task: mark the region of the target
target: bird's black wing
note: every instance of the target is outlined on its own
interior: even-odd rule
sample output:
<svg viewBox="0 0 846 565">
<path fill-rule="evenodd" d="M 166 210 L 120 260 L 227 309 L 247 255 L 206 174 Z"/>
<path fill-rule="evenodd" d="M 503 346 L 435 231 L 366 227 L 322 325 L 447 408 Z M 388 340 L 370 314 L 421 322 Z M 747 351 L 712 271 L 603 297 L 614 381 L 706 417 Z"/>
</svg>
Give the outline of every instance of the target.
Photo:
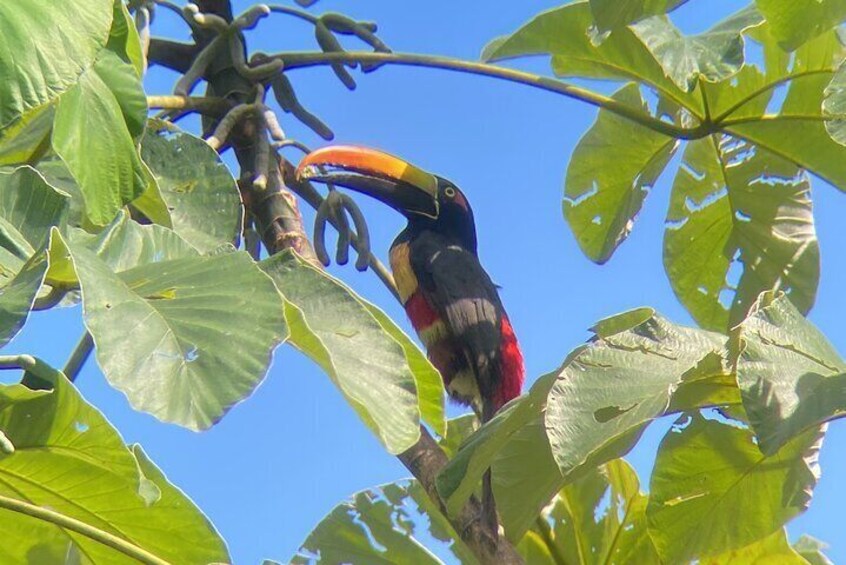
<svg viewBox="0 0 846 565">
<path fill-rule="evenodd" d="M 501 327 L 503 308 L 495 286 L 475 254 L 452 242 L 444 236 L 430 231 L 424 231 L 411 242 L 410 255 L 411 266 L 422 292 L 447 326 L 452 338 L 461 346 L 468 363 L 474 374 L 482 397 L 490 400 L 499 383 L 502 338 Z"/>
</svg>

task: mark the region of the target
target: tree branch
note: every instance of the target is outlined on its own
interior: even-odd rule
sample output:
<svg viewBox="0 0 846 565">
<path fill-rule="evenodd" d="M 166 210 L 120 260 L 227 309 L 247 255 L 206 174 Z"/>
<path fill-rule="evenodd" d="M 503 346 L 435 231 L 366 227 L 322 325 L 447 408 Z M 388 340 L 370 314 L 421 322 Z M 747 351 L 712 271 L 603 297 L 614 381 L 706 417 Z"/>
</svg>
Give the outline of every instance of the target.
<svg viewBox="0 0 846 565">
<path fill-rule="evenodd" d="M 226 114 L 234 105 L 224 98 L 212 97 L 197 97 L 170 95 L 163 96 L 147 96 L 147 102 L 149 109 L 181 110 L 194 111 L 201 114 L 213 117 L 220 117 Z"/>
<path fill-rule="evenodd" d="M 264 125 L 254 118 L 246 117 L 239 122 L 228 138 L 241 168 L 240 186 L 249 212 L 253 217 L 269 253 L 276 253 L 288 248 L 293 248 L 313 262 L 317 260 L 305 231 L 295 196 L 290 190 L 296 190 L 310 205 L 319 207 L 323 197 L 311 186 L 296 181 L 293 166 L 274 152 L 274 160 L 266 171 L 259 171 L 257 166 L 260 141 L 259 136 L 266 136 Z M 487 531 L 481 520 L 481 505 L 475 497 L 471 498 L 455 517 L 448 516 L 436 488 L 435 478 L 448 462 L 447 456 L 425 428 L 421 428 L 421 436 L 416 445 L 398 457 L 425 489 L 428 495 L 448 519 L 459 536 L 483 564 L 518 564 L 524 562 L 509 541 L 499 538 L 498 532 Z M 251 103 L 255 92 L 254 82 L 238 73 L 221 72 L 206 77 L 211 92 L 230 93 L 227 98 L 232 104 Z M 227 21 L 232 21 L 231 6 L 227 0 L 198 0 L 197 4 L 202 12 L 217 14 Z M 389 272 L 371 255 L 368 262 L 389 289 L 397 296 L 396 289 Z M 216 55 L 219 69 L 234 66 L 231 51 L 223 50 Z M 256 176 L 263 173 L 267 175 L 267 187 L 256 186 Z M 199 49 L 212 38 L 202 39 L 195 34 Z M 342 59 L 325 58 L 324 64 Z M 353 238 L 352 243 L 354 247 L 358 245 Z M 191 64 L 181 66 L 187 69 Z M 206 130 L 214 129 L 212 124 Z"/>
<path fill-rule="evenodd" d="M 712 133 L 713 124 L 702 124 L 693 128 L 680 127 L 651 116 L 633 107 L 601 94 L 575 86 L 560 80 L 509 68 L 477 62 L 438 56 L 404 53 L 350 52 L 301 52 L 277 53 L 270 56 L 281 60 L 285 63 L 286 70 L 338 63 L 367 63 L 388 64 L 439 69 L 496 78 L 528 86 L 572 98 L 609 111 L 655 131 L 677 139 L 697 139 Z"/>
</svg>

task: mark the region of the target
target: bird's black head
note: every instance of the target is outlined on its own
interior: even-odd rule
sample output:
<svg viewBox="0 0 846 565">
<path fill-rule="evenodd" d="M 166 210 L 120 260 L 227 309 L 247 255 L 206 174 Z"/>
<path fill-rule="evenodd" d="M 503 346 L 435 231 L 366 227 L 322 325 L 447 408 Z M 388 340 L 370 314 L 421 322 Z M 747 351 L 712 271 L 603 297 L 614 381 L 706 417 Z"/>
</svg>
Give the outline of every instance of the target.
<svg viewBox="0 0 846 565">
<path fill-rule="evenodd" d="M 476 249 L 475 225 L 472 210 L 467 199 L 458 187 L 450 181 L 422 170 L 399 158 L 383 152 L 356 146 L 331 146 L 313 152 L 301 161 L 297 171 L 298 178 L 344 186 L 371 196 L 385 203 L 404 215 L 408 220 L 408 229 L 412 234 L 417 231 L 432 230 L 455 239 L 456 243 L 475 253 Z"/>
</svg>

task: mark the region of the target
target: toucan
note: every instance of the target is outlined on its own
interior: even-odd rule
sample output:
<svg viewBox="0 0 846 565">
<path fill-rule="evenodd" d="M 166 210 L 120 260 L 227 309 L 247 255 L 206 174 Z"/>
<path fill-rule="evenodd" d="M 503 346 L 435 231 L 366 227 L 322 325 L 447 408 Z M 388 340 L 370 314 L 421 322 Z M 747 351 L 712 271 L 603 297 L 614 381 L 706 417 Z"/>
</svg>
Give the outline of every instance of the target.
<svg viewBox="0 0 846 565">
<path fill-rule="evenodd" d="M 487 422 L 506 403 L 520 394 L 524 376 L 523 358 L 518 342 L 495 285 L 479 261 L 474 216 L 467 198 L 455 184 L 385 152 L 357 146 L 330 146 L 310 153 L 299 163 L 297 178 L 343 186 L 376 198 L 406 217 L 407 225 L 391 244 L 389 258 L 398 292 L 410 321 L 427 350 L 428 358 L 439 371 L 451 398 L 474 409 L 482 423 Z M 495 534 L 498 530 L 489 470 L 483 482 L 482 501 L 484 520 Z"/>
</svg>

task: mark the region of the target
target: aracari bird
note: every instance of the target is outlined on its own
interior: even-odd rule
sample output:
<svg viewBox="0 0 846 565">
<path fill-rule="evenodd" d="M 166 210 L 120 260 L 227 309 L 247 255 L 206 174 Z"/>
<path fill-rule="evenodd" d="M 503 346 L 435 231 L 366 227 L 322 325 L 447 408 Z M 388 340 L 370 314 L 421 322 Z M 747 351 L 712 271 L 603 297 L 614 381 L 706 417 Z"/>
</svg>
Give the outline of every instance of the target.
<svg viewBox="0 0 846 565">
<path fill-rule="evenodd" d="M 450 181 L 422 170 L 390 154 L 357 146 L 330 146 L 311 153 L 301 161 L 297 172 L 298 178 L 344 186 L 376 198 L 404 215 L 408 223 L 390 247 L 390 262 L 399 295 L 412 324 L 427 349 L 429 359 L 441 374 L 448 392 L 453 399 L 474 408 L 482 423 L 491 419 L 504 404 L 520 394 L 524 375 L 523 358 L 517 340 L 494 283 L 479 261 L 474 217 L 468 201 L 462 192 Z M 483 519 L 495 534 L 498 528 L 489 469 L 483 481 Z"/>
</svg>

